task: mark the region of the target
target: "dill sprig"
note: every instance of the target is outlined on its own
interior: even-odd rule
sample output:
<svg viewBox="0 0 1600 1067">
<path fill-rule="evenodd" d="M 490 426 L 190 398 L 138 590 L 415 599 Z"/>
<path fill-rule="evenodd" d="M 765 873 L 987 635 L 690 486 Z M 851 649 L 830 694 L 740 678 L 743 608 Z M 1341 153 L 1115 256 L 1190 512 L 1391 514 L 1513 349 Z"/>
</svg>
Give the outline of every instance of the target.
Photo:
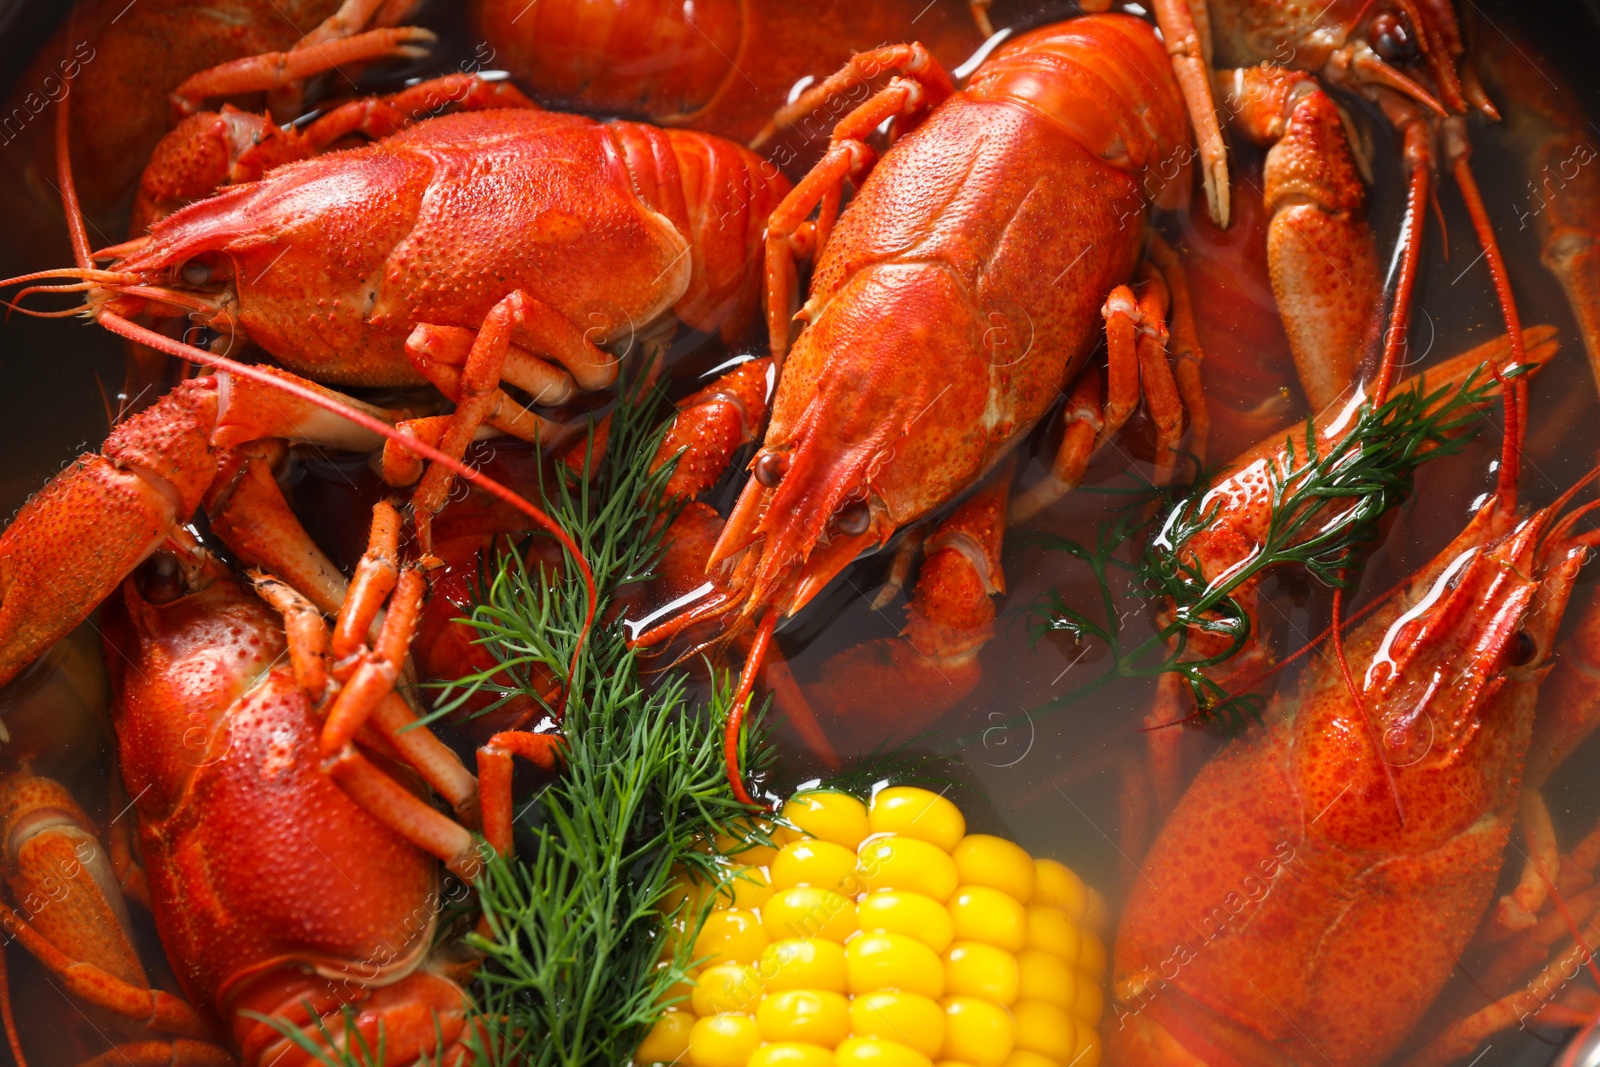
<svg viewBox="0 0 1600 1067">
<path fill-rule="evenodd" d="M 1118 678 L 1178 674 L 1189 687 L 1201 720 L 1233 731 L 1261 718 L 1261 697 L 1227 692 L 1209 673 L 1241 650 L 1252 635 L 1252 618 L 1238 598 L 1239 591 L 1275 567 L 1297 564 L 1324 585 L 1342 589 L 1364 550 L 1375 541 L 1383 514 L 1410 495 L 1416 470 L 1424 461 L 1460 451 L 1492 385 L 1475 370 L 1457 387 L 1405 389 L 1381 405 L 1360 404 L 1347 437 L 1320 452 L 1315 424 L 1307 418 L 1302 434 L 1287 436 L 1281 455 L 1264 461 L 1270 508 L 1267 529 L 1251 555 L 1220 577 L 1208 579 L 1185 548 L 1218 517 L 1228 500 L 1212 491 L 1209 476 L 1177 491 L 1159 491 L 1151 521 L 1129 514 L 1100 528 L 1092 547 L 1066 537 L 1040 536 L 1039 543 L 1082 560 L 1089 567 L 1100 595 L 1100 618 L 1071 607 L 1056 589 L 1031 608 L 1034 640 L 1053 631 L 1105 645 L 1111 664 L 1095 678 L 1045 704 L 1041 712 L 1077 702 Z M 1165 602 L 1157 632 L 1127 649 L 1120 636 L 1125 615 L 1117 610 L 1111 571 L 1126 571 L 1133 595 Z M 1212 656 L 1186 656 L 1194 633 L 1226 637 L 1227 647 Z M 1154 529 L 1132 562 L 1118 557 L 1123 544 Z M 1138 513 L 1152 513 L 1147 502 Z"/>
<path fill-rule="evenodd" d="M 695 849 L 713 833 L 728 831 L 747 810 L 733 801 L 722 763 L 721 732 L 731 691 L 719 686 L 708 713 L 693 713 L 680 678 L 649 694 L 623 670 L 568 704 L 569 744 L 563 775 L 538 798 L 539 825 L 534 828 L 528 858 L 495 858 L 478 886 L 488 934 L 469 939 L 486 958 L 474 989 L 485 1024 L 483 1058 L 492 1063 L 605 1067 L 627 1062 L 636 1044 L 667 1004 L 668 990 L 690 973 L 693 938 L 704 915 L 668 906 L 676 869 L 683 867 L 715 885 L 724 875 L 712 853 Z M 685 928 L 665 963 L 658 965 L 666 929 L 675 925 Z"/>
<path fill-rule="evenodd" d="M 663 498 L 672 465 L 649 472 L 664 431 L 636 390 L 615 407 L 604 459 L 545 494 L 548 508 L 584 551 L 602 591 L 598 624 L 568 681 L 561 731 L 566 743 L 560 775 L 530 804 L 534 816 L 519 855 L 493 858 L 478 886 L 487 934 L 469 939 L 486 958 L 474 988 L 484 1026 L 482 1058 L 490 1063 L 608 1067 L 625 1062 L 662 1009 L 668 989 L 688 976 L 694 933 L 704 914 L 682 914 L 668 904 L 680 868 L 715 882 L 722 872 L 718 857 L 696 846 L 743 823 L 750 811 L 735 801 L 725 776 L 721 743 L 733 689 L 716 683 L 705 706 L 696 706 L 681 671 L 647 688 L 620 622 L 608 614 L 619 587 L 649 578 L 676 505 Z M 499 662 L 494 671 L 459 682 L 465 693 L 488 687 L 539 697 L 527 674 L 533 665 L 564 676 L 587 611 L 584 588 L 573 567 L 559 581 L 545 569 L 529 569 L 520 553 L 504 552 L 470 621 Z M 759 767 L 766 760 L 758 731 L 745 733 L 746 758 Z M 665 929 L 674 923 L 687 930 L 661 965 Z M 519 680 L 513 687 L 492 679 L 504 668 Z"/>
<path fill-rule="evenodd" d="M 577 659 L 575 678 L 566 678 L 588 612 L 575 597 L 584 584 L 568 558 L 563 578 L 525 563 L 534 534 L 513 549 L 510 545 L 480 565 L 472 615 L 464 621 L 480 632 L 476 642 L 487 646 L 498 662 L 493 669 L 445 683 L 428 721 L 452 714 L 480 692 L 499 696 L 473 715 L 487 714 L 518 695 L 530 696 L 551 710 L 538 684 L 544 671 L 579 692 L 589 680 L 585 673 L 615 671 L 628 656 L 620 629 L 597 621 L 596 646 Z M 651 465 L 667 427 L 656 415 L 655 393 L 625 386 L 611 417 L 609 445 L 596 460 L 594 425 L 590 429 L 581 477 L 556 477 L 553 489 L 541 479 L 540 491 L 546 511 L 566 529 L 589 562 L 598 589 L 597 620 L 605 620 L 621 587 L 650 579 L 660 554 L 665 530 L 681 509 L 683 502 L 665 499 L 665 486 L 675 467 L 675 458 L 652 472 Z"/>
</svg>

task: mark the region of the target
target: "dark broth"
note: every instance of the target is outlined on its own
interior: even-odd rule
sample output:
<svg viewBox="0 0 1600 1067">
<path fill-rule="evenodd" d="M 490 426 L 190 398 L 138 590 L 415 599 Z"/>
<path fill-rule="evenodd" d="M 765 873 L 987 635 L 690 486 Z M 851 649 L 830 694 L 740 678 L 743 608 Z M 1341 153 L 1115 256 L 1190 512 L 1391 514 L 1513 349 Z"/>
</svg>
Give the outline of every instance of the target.
<svg viewBox="0 0 1600 1067">
<path fill-rule="evenodd" d="M 1115 680 L 1091 697 L 1046 713 L 1039 708 L 1106 669 L 1104 652 L 1055 635 L 1031 642 L 1026 609 L 1051 588 L 1088 607 L 1095 595 L 1083 566 L 1034 543 L 1028 534 L 1062 533 L 1087 542 L 1127 499 L 1111 491 L 1136 486 L 1150 468 L 1108 448 L 1091 470 L 1089 486 L 1010 534 L 1003 561 L 1008 583 L 995 638 L 981 654 L 984 679 L 977 692 L 908 747 L 953 755 L 966 788 L 957 798 L 975 829 L 1006 833 L 1033 852 L 1068 862 L 1117 906 L 1133 869 L 1119 844 L 1148 798 L 1124 794 L 1124 769 L 1142 758 L 1146 740 L 1138 730 L 1155 694 L 1151 680 Z M 7 463 L 0 470 L 0 507 L 8 514 L 78 452 L 98 447 L 122 381 L 123 349 L 114 336 L 79 321 L 43 321 L 12 314 L 0 326 L 0 358 L 12 387 L 0 391 L 0 425 Z M 1498 128 L 1473 121 L 1474 164 L 1506 252 L 1524 323 L 1559 326 L 1562 352 L 1535 382 L 1523 494 L 1528 504 L 1546 504 L 1592 465 L 1600 445 L 1594 381 L 1562 291 L 1540 263 L 1527 177 Z M 1465 350 L 1503 329 L 1456 188 L 1444 180 L 1439 197 L 1448 224 L 1449 258 L 1431 217 L 1414 321 L 1418 365 Z M 1422 469 L 1413 500 L 1398 511 L 1362 579 L 1357 604 L 1427 561 L 1465 522 L 1472 501 L 1491 488 L 1499 421 L 1493 417 L 1463 454 Z M 856 564 L 781 634 L 780 645 L 802 683 L 816 678 L 828 657 L 859 641 L 897 635 L 903 620 L 903 598 L 878 612 L 869 601 L 885 579 L 889 553 Z M 72 690 L 87 713 L 59 732 L 37 767 L 66 781 L 95 815 L 109 822 L 110 745 L 100 712 L 104 684 L 93 681 L 97 637 L 89 625 L 73 638 L 80 654 L 62 659 L 88 679 Z M 1591 15 L 1577 3 L 1536 6 L 1486 1 L 1476 19 L 1478 34 L 1514 24 L 1580 92 L 1590 115 L 1600 115 L 1600 85 L 1591 72 L 1600 34 Z M 363 458 L 302 456 L 293 490 L 314 533 L 346 564 L 361 550 L 365 507 L 378 488 Z M 16 146 L 0 146 L 0 207 L 10 239 L 0 243 L 0 273 L 9 275 L 71 262 L 58 210 L 23 186 Z M 1293 651 L 1322 629 L 1330 616 L 1328 592 L 1293 575 L 1267 582 L 1263 621 L 1280 652 Z M 1600 737 L 1576 751 L 1546 791 L 1561 840 L 1569 845 L 1589 830 L 1600 811 L 1593 769 L 1600 761 Z M 19 951 L 11 951 L 14 985 L 25 1029 L 37 1034 L 79 1026 L 78 1012 Z M 1402 191 L 1390 134 L 1356 106 L 1376 145 L 1371 215 L 1386 257 L 1399 217 Z M 9 81 L 51 28 L 46 4 L 14 4 L 0 12 Z M 473 54 L 473 43 L 446 3 L 436 1 L 419 20 L 442 31 L 441 47 L 409 74 L 443 73 Z M 1512 1030 L 1494 1038 L 1480 1066 L 1550 1063 L 1564 1034 Z M 671 382 L 681 392 L 730 353 L 693 337 L 675 344 Z M 64 699 L 47 687 L 60 666 L 53 660 L 0 693 L 0 715 L 14 716 L 29 703 Z M 1032 26 L 1071 13 L 1070 5 L 999 0 L 996 25 Z M 819 775 L 823 768 L 782 730 L 778 784 L 788 787 Z M 1027 440 L 1022 482 L 1037 481 L 1060 435 L 1053 418 Z M 1181 729 L 1188 774 L 1227 741 L 1222 731 Z M 1127 636 L 1138 640 L 1152 631 L 1152 610 L 1125 599 Z M 1259 363 L 1292 379 L 1285 350 L 1256 352 Z M 1277 685 L 1296 685 L 1299 665 L 1282 672 Z M 90 235 L 99 244 L 113 244 L 119 233 Z M 146 962 L 161 967 L 152 937 Z M 1138 453 L 1138 427 L 1124 447 Z M 1147 811 L 1150 834 L 1160 817 Z"/>
</svg>

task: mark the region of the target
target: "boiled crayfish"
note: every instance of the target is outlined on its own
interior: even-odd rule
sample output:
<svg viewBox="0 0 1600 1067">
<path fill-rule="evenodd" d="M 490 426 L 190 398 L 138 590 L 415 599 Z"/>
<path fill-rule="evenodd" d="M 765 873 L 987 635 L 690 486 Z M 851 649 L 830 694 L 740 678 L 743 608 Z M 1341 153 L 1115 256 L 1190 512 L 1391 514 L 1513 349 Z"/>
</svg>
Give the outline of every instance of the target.
<svg viewBox="0 0 1600 1067">
<path fill-rule="evenodd" d="M 411 807 L 414 819 L 442 818 L 403 787 L 369 774 L 352 799 L 320 765 L 318 739 L 323 725 L 305 681 L 304 625 L 291 614 L 289 634 L 279 613 L 241 587 L 215 559 L 174 542 L 139 570 L 104 616 L 116 698 L 112 707 L 122 773 L 138 813 L 140 847 L 149 874 L 150 902 L 165 951 L 189 1000 L 217 1013 L 246 1065 L 292 1062 L 306 1055 L 281 1029 L 258 1014 L 318 1035 L 318 1025 L 352 1043 L 339 1018 L 347 1005 L 356 1012 L 353 1027 L 372 1048 L 384 1047 L 387 1064 L 406 1064 L 429 1055 L 456 1062 L 469 1035 L 467 998 L 455 981 L 429 964 L 446 890 L 435 858 L 368 811 L 376 803 Z M 398 732 L 410 720 L 402 705 L 393 723 L 380 714 L 389 758 L 441 771 L 439 782 L 461 802 L 476 792 L 470 776 L 451 752 L 418 731 Z M 476 856 L 471 836 L 461 831 L 454 848 L 467 851 L 456 867 Z M 276 600 L 284 593 L 263 577 L 259 587 Z"/>
<path fill-rule="evenodd" d="M 1332 660 L 1315 661 L 1293 696 L 1281 696 L 1270 706 L 1267 729 L 1239 739 L 1200 772 L 1145 860 L 1121 924 L 1116 949 L 1117 1022 L 1107 1037 L 1123 1064 L 1377 1064 L 1395 1050 L 1439 992 L 1490 903 L 1521 799 L 1523 774 L 1535 728 L 1535 703 L 1574 581 L 1598 535 L 1576 529 L 1595 504 L 1565 511 L 1577 486 L 1554 505 L 1522 519 L 1493 498 L 1445 550 L 1350 634 L 1351 683 Z M 1594 722 L 1593 702 L 1555 710 L 1558 718 Z"/>
<path fill-rule="evenodd" d="M 1154 271 L 1143 303 L 1124 287 L 1140 261 L 1148 205 L 1178 203 L 1184 190 L 1182 104 L 1158 39 L 1147 24 L 1127 16 L 1098 16 L 1039 29 L 1002 46 L 957 94 L 940 65 L 920 45 L 890 46 L 865 54 L 796 101 L 797 110 L 887 75 L 888 83 L 839 122 L 825 157 L 771 216 L 767 238 L 769 331 L 780 372 L 771 419 L 754 470 L 710 559 L 732 567 L 728 585 L 642 639 L 649 642 L 715 617 L 769 636 L 778 618 L 799 609 L 860 553 L 951 501 L 988 474 L 1077 379 L 1102 329 L 1101 307 L 1109 295 L 1112 395 L 1107 423 L 1067 439 L 1068 463 L 1082 463 L 1138 402 L 1140 376 L 1169 453 L 1183 432 L 1180 387 L 1162 349 L 1166 289 Z M 951 536 L 951 567 L 929 569 L 971 603 L 953 605 L 968 618 L 992 611 L 987 592 L 1000 587 L 996 557 L 1004 510 L 963 519 L 975 532 Z M 797 249 L 819 255 L 809 297 L 800 314 L 806 325 L 790 351 L 788 299 Z M 891 118 L 902 134 L 879 162 L 864 137 Z M 842 184 L 871 169 L 852 204 L 839 216 Z M 996 346 L 996 325 L 1011 333 L 1010 346 Z M 1099 377 L 1087 376 L 1098 407 Z"/>
<path fill-rule="evenodd" d="M 195 362 L 216 363 L 208 354 L 137 327 L 128 316 L 165 307 L 250 338 L 289 368 L 332 383 L 367 385 L 435 382 L 457 406 L 453 415 L 405 421 L 401 433 L 456 460 L 482 426 L 534 439 L 557 436 L 553 425 L 499 388 L 502 380 L 518 385 L 534 402 L 551 403 L 614 381 L 617 359 L 597 344 L 672 318 L 734 337 L 755 316 L 759 278 L 755 251 L 765 220 L 788 184 L 750 152 L 707 135 L 588 120 L 529 108 L 462 113 L 423 121 L 371 146 L 283 166 L 157 221 L 149 234 L 110 251 L 111 269 L 95 269 L 83 242 L 80 268 L 56 274 L 80 279 L 94 317 L 114 330 Z M 84 617 L 208 492 L 214 505 L 246 481 L 266 511 L 235 526 L 251 544 L 234 544 L 241 558 L 289 579 L 328 612 L 339 609 L 345 585 L 278 500 L 266 455 L 237 449 L 262 437 L 314 440 L 337 447 L 371 448 L 378 438 L 285 401 L 244 400 L 238 370 L 209 382 L 189 383 L 116 432 L 106 457 L 88 455 L 34 498 L 0 540 L 6 622 L 0 629 L 0 678 L 8 678 Z M 452 476 L 440 465 L 424 477 L 413 500 L 426 552 L 428 522 L 445 500 Z M 274 380 L 360 410 L 368 420 L 390 425 L 404 416 L 351 402 L 281 371 Z M 421 473 L 397 445 L 387 468 L 401 482 Z M 244 408 L 266 414 L 271 425 L 231 416 Z M 61 537 L 77 527 L 98 529 L 95 538 Z M 77 550 L 88 541 L 104 549 L 87 560 Z M 106 514 L 120 512 L 115 535 L 107 536 Z"/>
</svg>

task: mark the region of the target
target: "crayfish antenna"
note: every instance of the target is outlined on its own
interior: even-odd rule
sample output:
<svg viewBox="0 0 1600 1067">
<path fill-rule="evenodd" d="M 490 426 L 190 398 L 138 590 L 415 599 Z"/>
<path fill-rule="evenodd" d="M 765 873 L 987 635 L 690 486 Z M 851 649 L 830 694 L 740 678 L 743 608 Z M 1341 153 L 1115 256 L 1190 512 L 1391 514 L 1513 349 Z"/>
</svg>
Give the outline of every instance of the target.
<svg viewBox="0 0 1600 1067">
<path fill-rule="evenodd" d="M 724 733 L 724 756 L 729 785 L 736 800 L 742 804 L 755 808 L 764 807 L 751 798 L 745 787 L 739 755 L 739 743 L 746 713 L 753 691 L 755 682 L 773 635 L 779 614 L 776 605 L 768 607 L 757 630 L 740 677 L 739 685 L 734 695 Z"/>
<path fill-rule="evenodd" d="M 1498 303 L 1510 337 L 1513 370 L 1525 366 L 1526 356 L 1519 315 L 1503 256 L 1470 165 L 1470 148 L 1464 119 L 1455 115 L 1443 123 L 1444 150 L 1470 216 L 1487 264 Z M 1522 449 L 1527 425 L 1528 404 L 1527 385 L 1521 378 L 1514 378 L 1504 390 L 1505 427 L 1497 489 L 1501 507 L 1508 514 L 1515 512 Z M 1504 385 L 1497 367 L 1490 365 L 1497 381 Z"/>
<path fill-rule="evenodd" d="M 18 1067 L 28 1067 L 16 1025 L 11 1000 L 9 973 L 3 952 L 0 952 L 0 1013 L 9 1046 Z"/>
<path fill-rule="evenodd" d="M 69 293 L 113 289 L 122 292 L 122 287 L 134 285 L 141 280 L 137 275 L 89 268 L 56 268 L 0 280 L 0 288 L 8 288 L 14 285 L 26 285 L 8 301 L 0 301 L 11 311 L 37 318 L 65 318 L 85 313 L 87 309 L 81 306 L 63 310 L 44 312 L 23 307 L 20 302 L 29 296 L 39 293 Z M 71 284 L 51 286 L 27 284 L 40 281 L 67 281 Z"/>
<path fill-rule="evenodd" d="M 64 213 L 77 267 L 84 270 L 93 269 L 93 257 L 71 167 L 70 148 L 70 124 L 69 120 L 71 93 L 70 79 L 58 105 L 55 147 L 59 181 Z"/>
</svg>

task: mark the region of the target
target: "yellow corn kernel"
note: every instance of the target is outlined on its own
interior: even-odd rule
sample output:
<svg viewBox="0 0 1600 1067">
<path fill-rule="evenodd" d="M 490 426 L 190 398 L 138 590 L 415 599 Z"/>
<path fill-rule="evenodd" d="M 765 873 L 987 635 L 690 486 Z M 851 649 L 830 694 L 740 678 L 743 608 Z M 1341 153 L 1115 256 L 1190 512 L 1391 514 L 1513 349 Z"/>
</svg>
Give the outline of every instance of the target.
<svg viewBox="0 0 1600 1067">
<path fill-rule="evenodd" d="M 999 890 L 984 886 L 966 886 L 959 890 L 949 905 L 956 939 L 986 942 L 1013 952 L 1023 949 L 1028 941 L 1028 913 L 1016 899 Z"/>
<path fill-rule="evenodd" d="M 755 867 L 769 867 L 775 859 L 778 851 L 777 847 L 769 845 L 762 845 L 744 844 L 731 858 L 739 864 Z"/>
<path fill-rule="evenodd" d="M 858 871 L 861 882 L 867 890 L 899 889 L 922 893 L 940 902 L 947 901 L 958 885 L 957 869 L 949 854 L 929 842 L 902 834 L 867 839 L 859 850 Z"/>
<path fill-rule="evenodd" d="M 1007 1007 L 1017 999 L 1019 991 L 1019 968 L 1017 960 L 1010 952 L 981 942 L 961 941 L 953 944 L 945 956 L 946 984 L 949 994 L 979 997 Z"/>
<path fill-rule="evenodd" d="M 977 1067 L 999 1067 L 1013 1050 L 1015 1037 L 1012 1017 L 1006 1009 L 979 998 L 957 996 L 945 999 L 946 1030 L 943 1057 L 962 1061 Z"/>
<path fill-rule="evenodd" d="M 937 1062 L 934 1067 L 971 1067 L 973 1066 L 959 1061 L 945 1059 Z"/>
<path fill-rule="evenodd" d="M 844 793 L 829 791 L 819 791 L 797 795 L 789 799 L 782 808 L 782 816 L 806 835 L 854 850 L 870 832 L 866 806 L 859 799 Z"/>
<path fill-rule="evenodd" d="M 1081 1019 L 1077 1021 L 1077 1040 L 1076 1049 L 1070 1067 L 1098 1067 L 1101 1059 L 1101 1042 L 1097 1030 L 1092 1026 L 1085 1024 Z"/>
<path fill-rule="evenodd" d="M 1052 953 L 1070 965 L 1078 962 L 1084 938 L 1077 928 L 1065 914 L 1054 907 L 1035 905 L 1027 908 L 1027 947 Z"/>
<path fill-rule="evenodd" d="M 820 938 L 840 944 L 859 929 L 856 904 L 834 890 L 808 886 L 783 889 L 775 892 L 761 911 L 764 928 L 772 938 Z"/>
<path fill-rule="evenodd" d="M 1074 970 L 1054 954 L 1036 949 L 1027 949 L 1017 955 L 1019 974 L 1018 994 L 1021 999 L 1042 1001 L 1071 1012 L 1079 996 L 1079 985 L 1085 983 Z"/>
<path fill-rule="evenodd" d="M 906 890 L 884 890 L 870 894 L 857 905 L 857 914 L 861 929 L 870 931 L 877 930 L 902 934 L 915 938 L 937 953 L 942 953 L 955 937 L 951 915 L 942 903 L 925 894 Z"/>
<path fill-rule="evenodd" d="M 1103 941 L 1093 933 L 1083 931 L 1081 938 L 1081 948 L 1075 964 L 1081 971 L 1097 981 L 1104 977 L 1106 969 L 1106 949 Z"/>
<path fill-rule="evenodd" d="M 1076 921 L 1084 915 L 1088 900 L 1088 890 L 1080 877 L 1069 868 L 1055 860 L 1040 859 L 1034 861 L 1035 876 L 1033 897 L 1025 903 L 1052 906 L 1058 908 L 1067 913 L 1068 917 Z"/>
<path fill-rule="evenodd" d="M 848 1035 L 850 1028 L 850 1007 L 845 997 L 839 993 L 797 989 L 784 991 L 764 997 L 756 1011 L 757 1024 L 764 1040 L 771 1042 L 800 1042 L 832 1047 Z"/>
<path fill-rule="evenodd" d="M 1077 1049 L 1078 1033 L 1077 1021 L 1059 1008 L 1044 1002 L 1024 1000 L 1014 1005 L 1011 1010 L 1015 1021 L 1015 1042 L 1017 1048 L 1038 1053 L 1061 1063 L 1069 1062 Z"/>
<path fill-rule="evenodd" d="M 858 1037 L 875 1037 L 905 1042 L 927 1057 L 937 1055 L 943 1046 L 945 1031 L 945 1017 L 942 1007 L 935 1001 L 922 995 L 899 992 L 873 992 L 854 997 L 850 1005 L 851 1035 Z"/>
<path fill-rule="evenodd" d="M 793 938 L 773 942 L 765 949 L 757 966 L 757 971 L 767 990 L 773 992 L 792 989 L 809 989 L 842 994 L 846 989 L 845 951 L 839 944 L 818 938 Z"/>
<path fill-rule="evenodd" d="M 872 833 L 893 833 L 917 838 L 935 845 L 947 852 L 955 847 L 965 834 L 965 820 L 956 805 L 938 794 L 914 787 L 892 787 L 880 790 L 874 795 L 869 811 L 869 826 Z"/>
<path fill-rule="evenodd" d="M 851 1037 L 841 1043 L 835 1053 L 836 1067 L 932 1067 L 931 1061 L 921 1053 L 906 1045 L 897 1041 L 874 1037 Z"/>
<path fill-rule="evenodd" d="M 1005 1061 L 1003 1067 L 1062 1067 L 1056 1061 L 1048 1057 L 1032 1051 L 1020 1049 L 1015 1049 Z"/>
<path fill-rule="evenodd" d="M 807 839 L 790 843 L 780 849 L 770 868 L 771 885 L 776 889 L 803 886 L 839 890 L 847 879 L 853 879 L 856 865 L 856 854 L 851 850 L 827 841 Z"/>
<path fill-rule="evenodd" d="M 685 1011 L 666 1011 L 641 1042 L 634 1053 L 634 1063 L 641 1065 L 660 1063 L 674 1063 L 684 1055 L 689 1046 L 690 1033 L 697 1019 L 692 1013 Z"/>
<path fill-rule="evenodd" d="M 724 1014 L 700 1018 L 693 1026 L 689 1038 L 687 1058 L 692 1067 L 745 1067 L 753 1052 L 759 1047 L 761 1040 L 754 1018 L 746 1015 Z"/>
<path fill-rule="evenodd" d="M 835 1067 L 834 1053 L 826 1048 L 812 1044 L 785 1042 L 764 1045 L 751 1055 L 747 1063 L 739 1067 Z"/>
<path fill-rule="evenodd" d="M 730 907 L 742 910 L 759 910 L 773 894 L 767 875 L 762 867 L 746 866 L 733 871 L 719 889 L 715 907 L 722 908 Z"/>
<path fill-rule="evenodd" d="M 742 963 L 721 963 L 705 968 L 697 977 L 690 1003 L 698 1016 L 752 1011 L 764 992 L 763 983 L 754 968 Z"/>
<path fill-rule="evenodd" d="M 1033 896 L 1036 875 L 1034 861 L 1024 849 L 1014 843 L 992 835 L 974 834 L 965 837 L 951 853 L 963 885 L 992 887 L 1006 893 L 1019 902 L 1027 902 Z"/>
<path fill-rule="evenodd" d="M 845 947 L 847 984 L 851 992 L 857 994 L 886 990 L 916 993 L 936 999 L 944 994 L 944 971 L 938 956 L 920 942 L 906 936 L 892 933 L 866 933 L 850 941 Z"/>
<path fill-rule="evenodd" d="M 1104 994 L 1097 982 L 1084 980 L 1079 982 L 1078 995 L 1069 1011 L 1073 1016 L 1092 1027 L 1099 1025 L 1104 1006 Z"/>
<path fill-rule="evenodd" d="M 692 957 L 715 963 L 733 962 L 754 964 L 769 941 L 757 912 L 734 909 L 713 910 L 707 916 L 693 947 Z"/>
</svg>

